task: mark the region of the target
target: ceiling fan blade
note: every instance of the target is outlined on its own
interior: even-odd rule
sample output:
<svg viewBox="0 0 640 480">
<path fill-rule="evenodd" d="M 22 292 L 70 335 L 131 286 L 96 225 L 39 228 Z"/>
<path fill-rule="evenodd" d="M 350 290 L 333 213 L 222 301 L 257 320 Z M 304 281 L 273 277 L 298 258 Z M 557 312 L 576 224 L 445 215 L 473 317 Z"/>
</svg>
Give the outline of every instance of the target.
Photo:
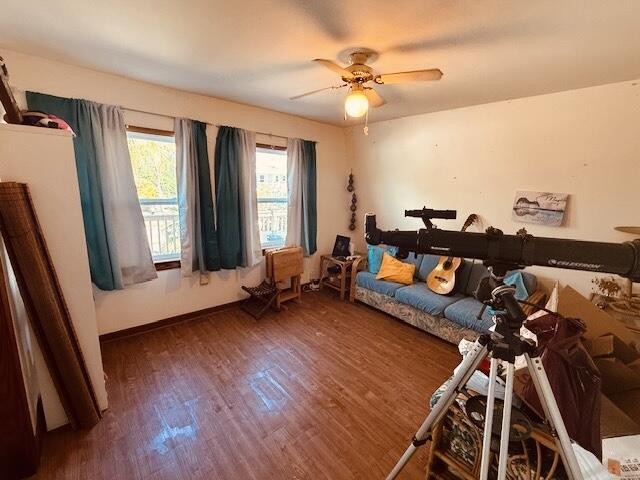
<svg viewBox="0 0 640 480">
<path fill-rule="evenodd" d="M 342 88 L 346 86 L 346 84 L 342 84 L 344 85 L 326 87 L 305 93 L 291 97 L 290 96 L 290 100 L 294 100 L 310 95 L 321 92 L 327 90 L 337 89 Z"/>
<path fill-rule="evenodd" d="M 371 107 L 379 107 L 386 104 L 386 100 L 375 90 L 369 87 L 365 89 L 365 94 L 368 100 Z"/>
<path fill-rule="evenodd" d="M 353 74 L 344 68 L 334 62 L 330 60 L 324 59 L 315 59 L 311 61 L 324 66 L 329 69 L 345 78 L 353 78 Z"/>
<path fill-rule="evenodd" d="M 429 69 L 427 70 L 420 70 L 404 72 L 400 72 L 380 75 L 375 78 L 375 82 L 379 84 L 393 84 L 412 81 L 427 81 L 440 80 L 443 74 L 441 70 L 437 69 Z"/>
</svg>

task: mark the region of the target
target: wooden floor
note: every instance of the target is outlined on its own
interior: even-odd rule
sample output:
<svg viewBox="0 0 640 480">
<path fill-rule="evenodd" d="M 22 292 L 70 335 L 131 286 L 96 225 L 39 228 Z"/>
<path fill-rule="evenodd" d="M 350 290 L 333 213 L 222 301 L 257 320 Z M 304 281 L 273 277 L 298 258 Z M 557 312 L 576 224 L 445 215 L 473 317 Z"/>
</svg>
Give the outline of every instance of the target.
<svg viewBox="0 0 640 480">
<path fill-rule="evenodd" d="M 266 316 L 257 322 L 237 308 L 133 337 L 111 341 L 102 346 L 110 407 L 101 423 L 89 432 L 57 431 L 46 435 L 41 470 L 34 478 L 65 479 L 383 479 L 405 448 L 426 414 L 429 397 L 460 360 L 455 347 L 366 306 L 339 302 L 332 293 L 304 293 L 302 305 L 292 305 L 287 311 Z M 422 479 L 427 452 L 423 447 L 401 477 L 407 479 Z"/>
</svg>

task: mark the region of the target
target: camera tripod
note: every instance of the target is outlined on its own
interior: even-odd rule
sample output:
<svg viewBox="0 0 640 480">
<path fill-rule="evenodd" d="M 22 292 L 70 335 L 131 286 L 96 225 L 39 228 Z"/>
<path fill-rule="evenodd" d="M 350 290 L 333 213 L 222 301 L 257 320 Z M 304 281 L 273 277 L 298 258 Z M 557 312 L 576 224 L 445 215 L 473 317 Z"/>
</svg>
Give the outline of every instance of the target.
<svg viewBox="0 0 640 480">
<path fill-rule="evenodd" d="M 453 403 L 457 394 L 467 383 L 479 365 L 486 357 L 490 355 L 490 375 L 484 426 L 480 476 L 481 480 L 488 480 L 490 461 L 490 450 L 498 367 L 498 360 L 506 361 L 506 382 L 499 451 L 497 476 L 498 480 L 504 480 L 506 475 L 515 370 L 514 366 L 515 358 L 523 355 L 546 417 L 546 422 L 553 436 L 569 480 L 582 480 L 583 476 L 541 360 L 536 353 L 536 346 L 533 341 L 522 338 L 519 333 L 526 316 L 515 297 L 515 288 L 504 284 L 503 279 L 507 271 L 521 267 L 517 265 L 486 262 L 491 274 L 486 283 L 478 289 L 477 298 L 497 311 L 495 318 L 496 325 L 495 332 L 481 335 L 464 359 L 443 395 L 434 406 L 414 436 L 410 445 L 389 474 L 387 480 L 395 479 L 419 447 L 431 439 L 432 428 L 442 420 Z"/>
</svg>

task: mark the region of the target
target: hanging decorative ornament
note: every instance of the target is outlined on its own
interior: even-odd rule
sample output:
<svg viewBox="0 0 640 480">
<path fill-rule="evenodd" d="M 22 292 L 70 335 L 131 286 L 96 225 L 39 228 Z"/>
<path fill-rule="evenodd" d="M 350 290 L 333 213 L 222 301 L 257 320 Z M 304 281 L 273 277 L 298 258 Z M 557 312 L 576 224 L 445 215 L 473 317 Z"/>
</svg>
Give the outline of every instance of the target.
<svg viewBox="0 0 640 480">
<path fill-rule="evenodd" d="M 349 228 L 353 232 L 356 228 L 356 219 L 357 201 L 357 197 L 355 193 L 354 181 L 354 177 L 351 171 L 348 178 L 347 191 L 352 193 L 350 209 L 351 213 Z"/>
</svg>

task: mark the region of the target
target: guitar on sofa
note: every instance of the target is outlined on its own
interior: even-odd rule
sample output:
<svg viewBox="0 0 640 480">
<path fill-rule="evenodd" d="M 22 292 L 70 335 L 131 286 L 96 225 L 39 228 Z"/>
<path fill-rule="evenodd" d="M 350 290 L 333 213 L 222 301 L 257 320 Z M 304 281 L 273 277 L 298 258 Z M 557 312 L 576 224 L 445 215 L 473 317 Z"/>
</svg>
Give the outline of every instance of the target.
<svg viewBox="0 0 640 480">
<path fill-rule="evenodd" d="M 452 292 L 454 288 L 456 280 L 456 271 L 460 266 L 462 262 L 461 258 L 446 256 L 441 256 L 437 265 L 428 275 L 426 281 L 428 288 L 434 292 L 442 295 L 446 295 Z M 478 214 L 470 214 L 464 223 L 461 230 L 463 232 L 478 220 Z"/>
</svg>

